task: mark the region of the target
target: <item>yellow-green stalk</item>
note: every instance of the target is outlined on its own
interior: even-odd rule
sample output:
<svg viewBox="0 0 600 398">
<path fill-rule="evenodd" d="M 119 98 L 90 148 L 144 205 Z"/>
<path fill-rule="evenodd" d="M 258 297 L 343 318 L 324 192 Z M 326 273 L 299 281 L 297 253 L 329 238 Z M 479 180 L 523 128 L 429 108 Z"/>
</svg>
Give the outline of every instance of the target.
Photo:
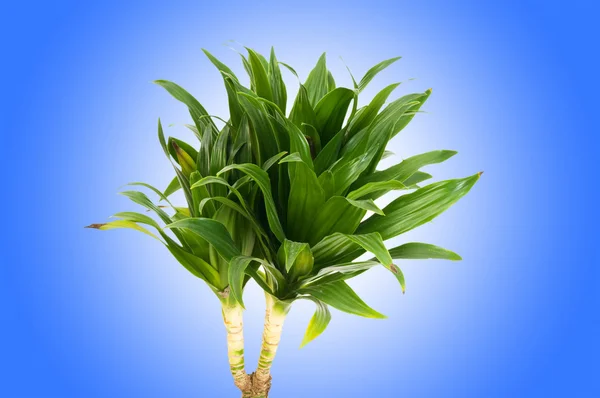
<svg viewBox="0 0 600 398">
<path fill-rule="evenodd" d="M 245 372 L 244 351 L 243 320 L 243 309 L 239 303 L 237 303 L 230 293 L 228 287 L 223 291 L 219 295 L 222 306 L 222 313 L 227 333 L 228 356 L 231 373 L 233 377 L 235 385 L 242 391 L 242 397 L 252 397 L 252 384 L 250 376 Z"/>
<path fill-rule="evenodd" d="M 253 391 L 254 393 L 253 398 L 267 398 L 271 385 L 271 375 L 270 370 L 280 341 L 284 321 L 292 303 L 282 301 L 265 292 L 266 298 L 266 310 L 261 350 L 257 369 L 252 377 Z"/>
</svg>

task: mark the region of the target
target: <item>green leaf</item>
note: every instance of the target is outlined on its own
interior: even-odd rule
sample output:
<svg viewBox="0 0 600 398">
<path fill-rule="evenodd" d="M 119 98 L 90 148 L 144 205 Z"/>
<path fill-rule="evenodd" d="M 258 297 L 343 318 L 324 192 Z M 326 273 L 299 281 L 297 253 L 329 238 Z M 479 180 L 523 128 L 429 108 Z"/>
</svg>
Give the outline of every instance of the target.
<svg viewBox="0 0 600 398">
<path fill-rule="evenodd" d="M 377 182 L 388 182 L 392 180 L 403 182 L 413 175 L 422 167 L 429 165 L 443 162 L 456 154 L 456 151 L 446 150 L 437 150 L 418 155 L 405 159 L 400 163 L 381 171 L 377 171 L 372 174 L 359 178 L 351 187 L 357 189 L 363 187 L 370 183 Z M 390 190 L 386 188 L 379 191 L 372 191 L 370 197 L 374 199 L 389 191 Z"/>
<path fill-rule="evenodd" d="M 257 53 L 251 49 L 247 48 L 248 54 L 248 59 L 252 70 L 252 74 L 255 91 L 260 97 L 267 99 L 271 101 L 273 100 L 272 90 L 267 73 L 267 71 Z"/>
<path fill-rule="evenodd" d="M 282 78 L 281 73 L 278 62 L 275 55 L 273 46 L 271 49 L 270 56 L 268 73 L 273 95 L 273 100 L 278 106 L 281 111 L 285 114 L 287 101 L 287 93 L 285 84 Z"/>
<path fill-rule="evenodd" d="M 119 193 L 125 196 L 134 202 L 148 209 L 153 211 L 160 217 L 163 222 L 167 224 L 171 223 L 171 219 L 167 213 L 153 203 L 144 193 L 137 191 L 124 191 Z"/>
<path fill-rule="evenodd" d="M 349 106 L 354 97 L 354 91 L 346 88 L 337 88 L 325 95 L 318 103 L 315 108 L 316 120 L 316 127 L 320 135 L 322 145 L 325 145 L 340 131 Z"/>
<path fill-rule="evenodd" d="M 239 250 L 235 245 L 229 233 L 226 228 L 221 222 L 206 218 L 189 218 L 180 220 L 166 226 L 164 228 L 186 228 L 197 234 L 211 244 L 217 251 L 224 260 L 229 261 L 233 258 L 241 254 Z"/>
<path fill-rule="evenodd" d="M 314 166 L 315 172 L 319 175 L 329 168 L 333 164 L 338 160 L 338 155 L 340 151 L 343 139 L 345 132 L 344 130 L 340 130 L 325 146 L 318 154 L 314 161 Z"/>
<path fill-rule="evenodd" d="M 318 213 L 306 221 L 311 225 L 310 230 L 307 236 L 309 243 L 313 246 L 327 236 L 337 232 L 347 234 L 352 234 L 359 225 L 366 212 L 364 203 L 358 203 L 350 201 L 347 198 L 339 196 L 334 196 L 327 200 Z"/>
<path fill-rule="evenodd" d="M 322 97 L 326 95 L 328 90 L 328 72 L 326 66 L 326 55 L 324 52 L 319 59 L 314 69 L 310 73 L 304 85 L 306 88 L 310 104 L 315 107 Z"/>
<path fill-rule="evenodd" d="M 331 72 L 332 71 L 328 71 L 328 76 L 327 74 L 328 80 L 328 90 L 329 92 L 335 89 L 336 87 L 335 79 L 334 78 Z"/>
<path fill-rule="evenodd" d="M 287 212 L 287 232 L 291 240 L 306 242 L 311 225 L 307 220 L 307 215 L 315 215 L 325 203 L 325 194 L 315 174 L 303 161 L 295 163 L 294 175 L 292 175 L 292 170 L 290 167 L 290 177 L 291 185 L 289 193 Z"/>
<path fill-rule="evenodd" d="M 365 261 L 361 262 L 352 262 L 333 265 L 322 268 L 313 276 L 306 279 L 302 280 L 302 286 L 310 286 L 318 284 L 324 284 L 334 282 L 340 280 L 346 280 L 354 277 L 371 268 L 382 265 L 377 261 Z"/>
<path fill-rule="evenodd" d="M 167 197 L 178 191 L 181 187 L 178 177 L 176 175 L 171 181 L 163 193 L 164 196 Z"/>
<path fill-rule="evenodd" d="M 349 198 L 346 198 L 347 201 L 354 206 L 361 209 L 374 212 L 374 213 L 382 215 L 385 215 L 383 211 L 375 204 L 373 200 L 369 199 L 365 200 L 353 200 Z"/>
<path fill-rule="evenodd" d="M 163 200 L 169 204 L 169 206 L 173 207 L 174 208 L 173 204 L 167 199 L 166 195 L 165 195 L 156 188 L 153 186 L 149 184 L 141 182 L 132 182 L 125 185 L 132 186 L 142 186 L 147 188 L 151 190 L 159 196 L 160 200 Z"/>
<path fill-rule="evenodd" d="M 432 175 L 424 172 L 418 171 L 417 171 L 409 177 L 410 178 L 405 179 L 403 183 L 408 187 L 413 187 L 417 184 L 428 179 L 432 179 Z"/>
<path fill-rule="evenodd" d="M 238 93 L 238 98 L 242 107 L 247 114 L 252 126 L 251 131 L 251 146 L 256 164 L 262 165 L 262 160 L 274 156 L 281 151 L 277 137 L 267 112 L 263 104 L 257 99 L 243 93 Z"/>
<path fill-rule="evenodd" d="M 160 119 L 158 121 L 158 134 L 159 142 L 166 156 L 171 163 L 176 173 L 178 179 L 183 190 L 188 206 L 191 210 L 193 215 L 195 215 L 195 210 L 193 204 L 193 200 L 191 191 L 189 187 L 189 182 L 182 172 L 174 163 L 170 156 L 167 145 L 164 135 L 162 125 Z"/>
<path fill-rule="evenodd" d="M 348 137 L 352 137 L 361 130 L 369 126 L 373 121 L 389 96 L 400 83 L 395 83 L 386 87 L 378 93 L 367 107 L 363 108 L 358 112 L 355 115 L 349 122 L 348 131 L 347 133 Z"/>
<path fill-rule="evenodd" d="M 254 164 L 232 164 L 222 169 L 217 175 L 218 176 L 227 171 L 233 169 L 242 171 L 253 179 L 261 190 L 263 194 L 269 225 L 276 238 L 281 242 L 285 239 L 285 235 L 279 219 L 271 191 L 271 185 L 268 174 L 263 170 Z"/>
<path fill-rule="evenodd" d="M 290 121 L 292 121 L 297 127 L 302 127 L 302 124 L 308 124 L 316 127 L 316 116 L 315 111 L 313 107 L 310 103 L 307 90 L 304 85 L 300 85 L 298 93 L 289 116 Z"/>
<path fill-rule="evenodd" d="M 373 192 L 378 192 L 383 190 L 387 191 L 391 190 L 395 190 L 408 189 L 402 182 L 395 180 L 391 180 L 389 181 L 384 181 L 368 183 L 364 185 L 358 189 L 353 191 L 349 193 L 347 197 L 350 199 L 358 199 L 369 194 Z"/>
<path fill-rule="evenodd" d="M 244 308 L 245 308 L 243 301 L 243 286 L 247 267 L 255 260 L 253 257 L 245 256 L 239 256 L 232 258 L 229 265 L 228 280 L 231 291 L 236 301 Z"/>
<path fill-rule="evenodd" d="M 209 59 L 217 68 L 220 72 L 223 72 L 227 74 L 233 78 L 237 81 L 238 80 L 237 78 L 231 69 L 221 62 L 215 57 L 205 49 L 201 49 Z"/>
<path fill-rule="evenodd" d="M 296 242 L 285 239 L 283 245 L 284 252 L 285 256 L 285 266 L 286 272 L 289 272 L 297 258 L 300 253 L 310 246 L 306 243 Z"/>
<path fill-rule="evenodd" d="M 391 257 L 397 259 L 443 259 L 455 261 L 463 260 L 458 254 L 435 245 L 427 244 L 426 243 L 410 242 L 389 250 Z"/>
<path fill-rule="evenodd" d="M 381 62 L 376 65 L 367 71 L 367 72 L 358 84 L 358 91 L 362 91 L 375 76 L 380 72 L 401 58 L 402 57 L 395 57 Z"/>
<path fill-rule="evenodd" d="M 198 132 L 203 133 L 205 126 L 212 126 L 216 131 L 216 127 L 210 118 L 202 118 L 202 116 L 208 116 L 208 113 L 202 105 L 190 94 L 184 89 L 178 85 L 172 82 L 164 80 L 157 80 L 153 82 L 159 85 L 167 90 L 173 97 L 187 106 L 190 114 L 197 128 Z"/>
<path fill-rule="evenodd" d="M 197 159 L 198 155 L 198 151 L 197 151 L 189 144 L 179 139 L 173 137 L 169 137 L 167 144 L 170 155 L 177 161 L 177 163 L 181 165 L 177 157 L 177 154 L 175 148 L 174 143 L 186 153 L 193 159 Z"/>
<path fill-rule="evenodd" d="M 395 276 L 401 285 L 403 292 L 405 291 L 405 284 L 403 275 L 397 266 L 393 264 L 392 258 L 385 246 L 382 237 L 378 232 L 359 235 L 335 234 L 326 237 L 313 248 L 316 264 L 329 263 L 328 259 L 334 258 L 338 254 L 333 251 L 337 246 L 342 245 L 348 247 L 349 242 L 366 251 L 373 253 L 381 264 Z"/>
<path fill-rule="evenodd" d="M 327 305 L 319 300 L 309 296 L 304 297 L 299 297 L 301 298 L 308 299 L 312 301 L 316 304 L 316 310 L 313 316 L 310 320 L 301 344 L 300 348 L 304 347 L 307 344 L 312 341 L 317 337 L 322 334 L 328 325 L 331 319 L 331 315 Z"/>
<path fill-rule="evenodd" d="M 323 190 L 324 194 L 324 198 L 327 202 L 334 194 L 335 184 L 334 177 L 332 171 L 327 170 L 321 174 L 318 179 L 319 183 Z"/>
<path fill-rule="evenodd" d="M 146 229 L 140 226 L 134 222 L 126 220 L 116 220 L 105 223 L 99 224 L 91 224 L 85 228 L 90 228 L 102 230 L 119 229 L 117 228 L 133 229 L 148 235 L 160 241 L 158 237 Z"/>
<path fill-rule="evenodd" d="M 132 222 L 145 224 L 153 227 L 158 230 L 162 230 L 158 224 L 155 220 L 148 216 L 140 213 L 134 212 L 119 212 L 112 217 L 117 217 L 128 221 L 132 221 Z"/>
<path fill-rule="evenodd" d="M 465 195 L 479 179 L 480 173 L 466 178 L 443 181 L 429 185 L 410 194 L 404 195 L 396 199 L 383 209 L 386 216 L 373 215 L 362 223 L 356 232 L 360 234 L 374 232 L 379 232 L 385 240 L 401 234 L 432 220 Z"/>
<path fill-rule="evenodd" d="M 386 317 L 370 307 L 343 281 L 339 281 L 331 283 L 312 287 L 300 288 L 299 293 L 304 294 L 308 294 L 317 299 L 341 311 L 368 318 L 382 319 Z"/>
<path fill-rule="evenodd" d="M 213 290 L 218 291 L 222 290 L 225 286 L 222 286 L 220 282 L 220 277 L 216 269 L 201 258 L 194 255 L 186 251 L 165 233 L 161 233 L 166 242 L 166 246 L 169 251 L 177 260 L 186 269 L 195 276 L 205 281 Z"/>
</svg>

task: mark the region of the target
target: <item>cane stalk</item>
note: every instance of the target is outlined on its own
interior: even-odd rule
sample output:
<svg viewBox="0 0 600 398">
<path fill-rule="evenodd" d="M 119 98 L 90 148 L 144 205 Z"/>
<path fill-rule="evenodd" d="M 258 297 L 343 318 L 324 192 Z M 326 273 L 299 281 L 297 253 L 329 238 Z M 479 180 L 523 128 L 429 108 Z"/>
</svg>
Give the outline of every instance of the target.
<svg viewBox="0 0 600 398">
<path fill-rule="evenodd" d="M 227 335 L 227 344 L 230 369 L 235 385 L 240 389 L 243 398 L 252 396 L 252 382 L 250 376 L 245 372 L 244 349 L 243 322 L 243 309 L 240 304 L 235 301 L 227 288 L 223 292 L 219 294 L 222 307 L 222 313 Z"/>
<path fill-rule="evenodd" d="M 283 325 L 292 303 L 279 300 L 266 292 L 266 309 L 261 349 L 256 372 L 252 376 L 252 380 L 254 393 L 253 398 L 267 398 L 271 387 L 271 367 L 277 351 L 281 338 Z"/>
</svg>

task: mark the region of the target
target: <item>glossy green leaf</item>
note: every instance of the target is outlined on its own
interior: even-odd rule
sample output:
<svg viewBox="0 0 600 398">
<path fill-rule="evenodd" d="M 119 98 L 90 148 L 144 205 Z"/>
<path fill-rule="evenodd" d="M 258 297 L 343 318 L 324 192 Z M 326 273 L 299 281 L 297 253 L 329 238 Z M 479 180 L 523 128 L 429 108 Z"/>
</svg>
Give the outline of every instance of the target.
<svg viewBox="0 0 600 398">
<path fill-rule="evenodd" d="M 229 264 L 228 280 L 231 291 L 236 301 L 244 308 L 245 308 L 243 300 L 243 286 L 247 267 L 255 260 L 253 257 L 245 256 L 239 256 L 232 258 Z"/>
<path fill-rule="evenodd" d="M 234 164 L 225 167 L 217 174 L 218 176 L 229 170 L 240 170 L 252 178 L 257 184 L 263 194 L 269 225 L 273 233 L 281 243 L 286 238 L 278 216 L 277 211 L 271 190 L 271 186 L 268 174 L 264 170 L 253 164 Z"/>
<path fill-rule="evenodd" d="M 157 80 L 153 82 L 159 85 L 168 91 L 173 97 L 187 106 L 190 114 L 197 128 L 198 132 L 202 133 L 207 125 L 216 129 L 211 119 L 207 118 L 202 119 L 202 115 L 207 117 L 208 113 L 202 105 L 190 94 L 184 89 L 178 85 L 172 82 L 164 80 Z"/>
<path fill-rule="evenodd" d="M 354 118 L 349 122 L 348 133 L 347 131 L 348 137 L 351 137 L 361 130 L 367 127 L 376 117 L 378 113 L 385 103 L 390 94 L 391 94 L 400 83 L 395 83 L 386 87 L 377 94 L 370 103 L 370 104 L 361 110 L 360 113 L 357 112 Z"/>
<path fill-rule="evenodd" d="M 456 154 L 456 151 L 444 150 L 437 150 L 418 155 L 405 159 L 400 163 L 381 171 L 377 171 L 367 176 L 362 177 L 351 186 L 357 189 L 365 186 L 370 183 L 379 182 L 388 182 L 392 180 L 403 182 L 413 175 L 421 168 L 428 165 L 444 162 Z M 386 188 L 379 191 L 372 191 L 371 198 L 376 198 L 390 190 Z"/>
<path fill-rule="evenodd" d="M 455 261 L 463 260 L 458 254 L 438 246 L 424 243 L 410 242 L 399 246 L 389 250 L 391 257 L 397 259 L 443 259 Z"/>
<path fill-rule="evenodd" d="M 328 72 L 326 66 L 326 55 L 324 52 L 319 59 L 314 69 L 310 73 L 304 85 L 306 88 L 310 104 L 314 107 L 328 92 Z"/>
<path fill-rule="evenodd" d="M 224 260 L 229 261 L 233 258 L 241 254 L 239 250 L 235 245 L 229 233 L 223 224 L 212 219 L 204 218 L 187 218 L 189 219 L 180 220 L 166 226 L 164 228 L 186 228 L 197 234 L 210 243 Z"/>
<path fill-rule="evenodd" d="M 233 78 L 237 81 L 238 80 L 232 70 L 220 61 L 209 52 L 205 49 L 201 49 L 209 59 L 217 68 L 220 72 L 224 72 Z"/>
<path fill-rule="evenodd" d="M 298 291 L 303 294 L 308 294 L 317 299 L 341 311 L 368 318 L 382 319 L 386 317 L 370 307 L 343 281 L 338 281 L 332 283 L 310 287 L 304 287 Z"/>
<path fill-rule="evenodd" d="M 316 115 L 313 107 L 310 103 L 307 90 L 304 85 L 300 85 L 298 93 L 289 116 L 289 120 L 299 127 L 302 127 L 303 124 L 308 124 L 312 126 L 316 126 Z"/>
<path fill-rule="evenodd" d="M 148 235 L 158 240 L 161 240 L 157 236 L 152 233 L 145 228 L 140 226 L 135 222 L 127 220 L 115 220 L 106 223 L 98 224 L 92 224 L 86 227 L 87 228 L 102 230 L 118 229 L 120 228 L 137 230 L 138 231 Z"/>
<path fill-rule="evenodd" d="M 433 177 L 432 175 L 424 172 L 418 171 L 406 179 L 405 179 L 403 183 L 408 187 L 413 187 L 420 183 Z"/>
<path fill-rule="evenodd" d="M 168 197 L 182 188 L 176 175 L 171 181 L 163 193 L 164 197 Z"/>
<path fill-rule="evenodd" d="M 319 133 L 322 145 L 326 145 L 340 130 L 348 109 L 350 103 L 354 97 L 354 91 L 346 88 L 337 88 L 325 95 L 318 103 L 315 108 L 316 120 L 316 127 Z"/>
<path fill-rule="evenodd" d="M 252 74 L 255 91 L 260 97 L 273 101 L 273 96 L 270 82 L 267 74 L 267 70 L 256 52 L 251 49 L 247 48 L 248 54 L 248 59 L 250 66 L 252 70 Z"/>
<path fill-rule="evenodd" d="M 308 235 L 311 225 L 307 218 L 307 214 L 316 214 L 325 203 L 325 194 L 314 172 L 303 162 L 297 162 L 294 171 L 294 175 L 290 175 L 291 184 L 288 201 L 287 212 L 287 235 L 293 240 L 303 242 L 307 241 Z"/>
<path fill-rule="evenodd" d="M 324 332 L 328 325 L 331 319 L 331 315 L 327 305 L 319 300 L 309 296 L 301 297 L 302 298 L 309 299 L 316 304 L 316 310 L 309 323 L 303 338 L 300 348 L 304 347 L 307 344 L 312 341 Z"/>
<path fill-rule="evenodd" d="M 395 190 L 408 189 L 405 185 L 399 181 L 393 180 L 388 181 L 384 181 L 368 183 L 364 185 L 358 189 L 353 191 L 349 193 L 347 197 L 350 199 L 358 199 L 370 194 L 373 192 L 379 192 L 383 190 L 387 191 L 391 190 Z"/>
<path fill-rule="evenodd" d="M 432 220 L 465 195 L 479 179 L 480 173 L 466 178 L 443 181 L 426 186 L 410 194 L 404 195 L 396 199 L 383 209 L 386 216 L 373 215 L 362 223 L 356 232 L 360 234 L 374 232 L 379 232 L 385 240 L 403 233 Z"/>
<path fill-rule="evenodd" d="M 273 46 L 271 49 L 269 63 L 268 74 L 273 96 L 273 102 L 276 103 L 280 110 L 285 113 L 286 109 L 287 99 L 287 92 L 285 84 L 282 78 L 280 68 L 275 53 Z"/>
<path fill-rule="evenodd" d="M 318 213 L 306 221 L 311 224 L 310 231 L 307 236 L 309 243 L 313 246 L 327 236 L 337 232 L 348 234 L 352 234 L 359 225 L 366 212 L 363 207 L 358 207 L 346 198 L 339 196 L 334 196 L 327 200 Z"/>
<path fill-rule="evenodd" d="M 367 72 L 358 84 L 359 91 L 362 91 L 375 76 L 383 70 L 401 58 L 402 57 L 395 57 L 390 59 L 382 61 L 367 71 Z"/>
</svg>

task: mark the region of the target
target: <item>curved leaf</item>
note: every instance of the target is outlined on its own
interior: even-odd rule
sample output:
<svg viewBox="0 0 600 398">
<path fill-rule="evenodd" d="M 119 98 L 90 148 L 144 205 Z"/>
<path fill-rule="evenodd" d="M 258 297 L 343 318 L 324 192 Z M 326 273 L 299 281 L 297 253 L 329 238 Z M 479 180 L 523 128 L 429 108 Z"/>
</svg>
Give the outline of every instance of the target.
<svg viewBox="0 0 600 398">
<path fill-rule="evenodd" d="M 311 287 L 306 287 L 299 290 L 300 294 L 308 294 L 321 301 L 341 311 L 368 318 L 382 319 L 386 317 L 370 307 L 343 281 L 338 281 L 322 285 Z"/>
<path fill-rule="evenodd" d="M 269 225 L 273 233 L 281 243 L 285 239 L 285 235 L 279 219 L 271 191 L 271 186 L 268 174 L 263 170 L 254 164 L 232 164 L 224 168 L 217 174 L 218 176 L 227 171 L 233 169 L 242 171 L 253 179 L 261 190 L 263 194 Z"/>
<path fill-rule="evenodd" d="M 362 223 L 356 232 L 360 234 L 374 232 L 379 232 L 385 240 L 403 233 L 430 221 L 443 212 L 467 193 L 479 179 L 480 173 L 466 178 L 443 181 L 429 185 L 410 194 L 399 197 L 383 209 L 386 216 L 373 215 Z"/>
<path fill-rule="evenodd" d="M 229 261 L 233 258 L 241 254 L 239 250 L 235 245 L 229 233 L 224 225 L 218 221 L 206 218 L 188 218 L 186 219 L 180 220 L 166 226 L 164 228 L 186 228 L 197 234 L 213 246 L 224 260 Z"/>
<path fill-rule="evenodd" d="M 354 97 L 354 91 L 346 88 L 337 88 L 325 95 L 318 103 L 315 108 L 316 120 L 316 127 L 319 133 L 322 145 L 326 145 L 340 130 L 350 104 Z"/>
<path fill-rule="evenodd" d="M 383 70 L 401 58 L 402 57 L 396 57 L 389 59 L 381 62 L 371 68 L 367 72 L 358 84 L 358 91 L 362 91 L 375 76 Z"/>
<path fill-rule="evenodd" d="M 395 259 L 443 259 L 455 261 L 462 260 L 461 256 L 456 253 L 446 249 L 430 244 L 413 242 L 402 245 L 389 250 L 390 255 Z"/>
<path fill-rule="evenodd" d="M 307 344 L 312 341 L 321 334 L 322 334 L 328 325 L 331 319 L 331 314 L 329 310 L 327 305 L 319 300 L 309 296 L 301 297 L 299 298 L 303 299 L 307 299 L 313 301 L 316 305 L 316 310 L 314 314 L 309 323 L 302 341 L 300 347 L 301 348 Z"/>
</svg>

